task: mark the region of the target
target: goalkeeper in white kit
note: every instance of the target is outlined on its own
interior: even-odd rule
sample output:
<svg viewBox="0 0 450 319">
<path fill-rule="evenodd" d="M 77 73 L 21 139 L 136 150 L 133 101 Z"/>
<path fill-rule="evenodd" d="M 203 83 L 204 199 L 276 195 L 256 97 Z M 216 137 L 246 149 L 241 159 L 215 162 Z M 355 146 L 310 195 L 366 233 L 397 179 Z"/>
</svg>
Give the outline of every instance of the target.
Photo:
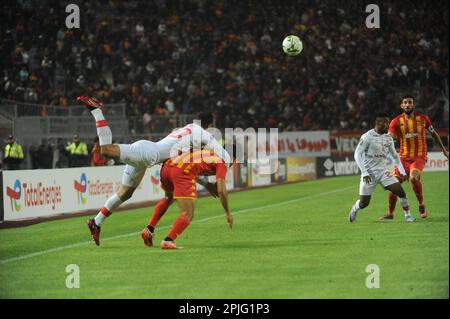
<svg viewBox="0 0 450 319">
<path fill-rule="evenodd" d="M 415 217 L 411 216 L 409 203 L 406 194 L 397 178 L 392 175 L 394 174 L 388 170 L 386 163 L 386 158 L 389 153 L 394 158 L 395 164 L 404 177 L 406 174 L 395 148 L 393 138 L 388 134 L 389 122 L 389 116 L 384 113 L 377 113 L 375 117 L 375 128 L 362 135 L 354 154 L 355 160 L 361 171 L 360 189 L 359 192 L 360 197 L 352 207 L 348 217 L 350 222 L 354 222 L 359 211 L 365 208 L 369 205 L 372 194 L 377 184 L 381 184 L 386 189 L 398 196 L 405 215 L 405 220 L 409 222 L 415 221 Z"/>
</svg>

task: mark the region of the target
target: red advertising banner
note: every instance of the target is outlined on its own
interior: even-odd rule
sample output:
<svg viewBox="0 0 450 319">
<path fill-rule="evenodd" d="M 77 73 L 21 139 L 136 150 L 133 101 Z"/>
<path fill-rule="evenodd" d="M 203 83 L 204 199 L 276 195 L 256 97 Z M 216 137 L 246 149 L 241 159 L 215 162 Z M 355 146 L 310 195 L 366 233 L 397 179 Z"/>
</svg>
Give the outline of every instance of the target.
<svg viewBox="0 0 450 319">
<path fill-rule="evenodd" d="M 329 156 L 330 150 L 329 131 L 300 131 L 298 132 L 284 132 L 278 134 L 278 157 L 283 158 L 300 156 L 302 157 Z"/>
</svg>

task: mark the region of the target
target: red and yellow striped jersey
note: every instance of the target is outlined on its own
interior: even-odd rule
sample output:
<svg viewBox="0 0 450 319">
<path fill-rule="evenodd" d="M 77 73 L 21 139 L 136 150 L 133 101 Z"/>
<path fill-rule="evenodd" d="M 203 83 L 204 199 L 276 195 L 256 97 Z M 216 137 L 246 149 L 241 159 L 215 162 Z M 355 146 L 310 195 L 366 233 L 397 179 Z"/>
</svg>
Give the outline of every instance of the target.
<svg viewBox="0 0 450 319">
<path fill-rule="evenodd" d="M 431 125 L 431 121 L 428 116 L 415 112 L 411 118 L 409 118 L 403 113 L 392 120 L 389 127 L 389 133 L 400 140 L 400 151 L 399 153 L 400 157 L 411 159 L 419 157 L 420 158 L 427 159 L 426 131 Z"/>
<path fill-rule="evenodd" d="M 192 174 L 196 176 L 203 175 L 208 175 L 206 176 L 215 175 L 219 179 L 225 179 L 227 172 L 227 166 L 225 162 L 218 156 L 212 151 L 208 150 L 193 150 L 195 151 L 183 153 L 172 159 L 169 159 L 165 165 L 176 167 L 186 173 Z"/>
</svg>

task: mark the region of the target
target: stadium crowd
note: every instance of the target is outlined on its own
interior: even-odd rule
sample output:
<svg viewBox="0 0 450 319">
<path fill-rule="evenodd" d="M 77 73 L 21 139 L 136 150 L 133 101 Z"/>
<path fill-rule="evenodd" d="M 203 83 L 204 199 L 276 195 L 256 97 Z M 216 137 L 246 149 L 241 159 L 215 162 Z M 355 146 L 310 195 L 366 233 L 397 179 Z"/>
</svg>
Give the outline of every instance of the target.
<svg viewBox="0 0 450 319">
<path fill-rule="evenodd" d="M 283 130 L 349 129 L 367 128 L 374 110 L 398 114 L 399 90 L 418 95 L 418 107 L 428 111 L 436 128 L 445 126 L 443 119 L 444 106 L 449 100 L 443 92 L 448 85 L 448 3 L 440 1 L 430 3 L 425 1 L 380 1 L 381 29 L 368 29 L 365 24 L 367 4 L 359 1 L 318 1 L 310 0 L 291 2 L 229 0 L 225 1 L 182 0 L 122 1 L 71 1 L 79 4 L 81 15 L 80 29 L 66 29 L 65 22 L 67 15 L 64 2 L 23 0 L 14 2 L 14 9 L 9 1 L 0 3 L 2 31 L 0 45 L 1 61 L 0 96 L 8 99 L 65 106 L 74 103 L 74 97 L 80 94 L 94 95 L 106 102 L 126 102 L 128 115 L 193 113 L 207 110 L 216 112 L 217 127 L 276 127 Z M 282 39 L 289 34 L 296 34 L 304 41 L 304 51 L 299 57 L 289 58 L 281 50 Z"/>
</svg>

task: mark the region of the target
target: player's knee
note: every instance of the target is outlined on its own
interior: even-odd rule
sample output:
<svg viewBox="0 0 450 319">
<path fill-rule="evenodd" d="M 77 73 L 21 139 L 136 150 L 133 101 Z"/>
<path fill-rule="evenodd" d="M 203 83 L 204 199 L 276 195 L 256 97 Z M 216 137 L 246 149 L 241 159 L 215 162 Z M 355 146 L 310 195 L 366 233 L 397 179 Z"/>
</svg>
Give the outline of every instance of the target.
<svg viewBox="0 0 450 319">
<path fill-rule="evenodd" d="M 165 195 L 166 199 L 170 204 L 173 203 L 174 199 L 173 197 L 173 193 L 166 193 Z"/>
<path fill-rule="evenodd" d="M 412 176 L 410 178 L 411 183 L 416 183 L 420 181 L 420 175 L 418 174 L 412 174 Z"/>
<path fill-rule="evenodd" d="M 102 156 L 108 158 L 112 158 L 113 156 L 113 152 L 112 145 L 105 145 L 100 147 L 100 151 Z"/>
<path fill-rule="evenodd" d="M 118 159 L 119 159 L 120 155 L 120 149 L 118 145 L 116 144 L 108 144 L 110 145 L 105 145 L 101 146 L 101 150 L 100 151 L 102 155 L 103 156 L 107 158 Z"/>
<path fill-rule="evenodd" d="M 396 195 L 401 198 L 405 198 L 406 196 L 406 194 L 403 188 L 400 188 Z"/>
</svg>

